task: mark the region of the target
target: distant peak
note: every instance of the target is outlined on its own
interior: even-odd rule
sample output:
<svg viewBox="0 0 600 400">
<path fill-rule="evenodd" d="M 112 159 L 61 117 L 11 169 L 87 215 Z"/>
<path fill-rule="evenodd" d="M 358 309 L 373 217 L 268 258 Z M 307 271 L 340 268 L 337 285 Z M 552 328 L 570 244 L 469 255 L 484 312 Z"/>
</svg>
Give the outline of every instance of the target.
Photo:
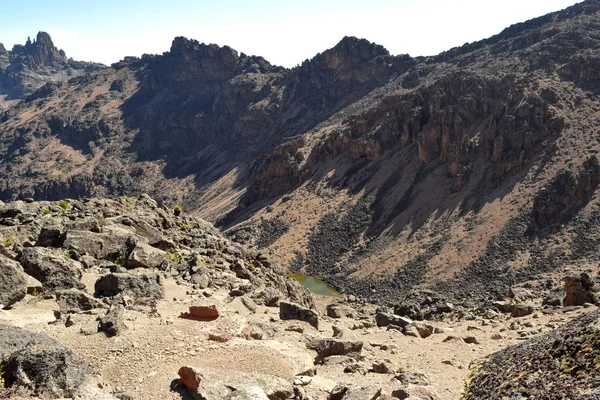
<svg viewBox="0 0 600 400">
<path fill-rule="evenodd" d="M 359 56 L 364 59 L 370 59 L 381 55 L 385 56 L 389 55 L 389 51 L 385 47 L 369 41 L 365 39 L 362 39 L 351 36 L 345 36 L 332 50 L 344 50 Z"/>
<path fill-rule="evenodd" d="M 37 33 L 36 42 L 38 46 L 50 47 L 54 47 L 54 45 L 50 36 L 48 33 L 41 31 Z"/>
</svg>

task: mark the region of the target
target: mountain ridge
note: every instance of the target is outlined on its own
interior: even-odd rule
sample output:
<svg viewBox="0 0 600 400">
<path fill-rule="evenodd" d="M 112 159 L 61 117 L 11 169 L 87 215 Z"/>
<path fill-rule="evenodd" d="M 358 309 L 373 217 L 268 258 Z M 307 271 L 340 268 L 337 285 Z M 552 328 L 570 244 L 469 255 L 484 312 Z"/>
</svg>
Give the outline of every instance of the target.
<svg viewBox="0 0 600 400">
<path fill-rule="evenodd" d="M 48 33 L 40 31 L 32 42 L 29 36 L 25 45 L 15 44 L 9 52 L 0 42 L 0 110 L 3 104 L 5 108 L 32 93 L 48 81 L 64 81 L 71 77 L 88 72 L 96 71 L 105 67 L 103 64 L 77 61 L 67 57 L 65 52 L 56 47 Z"/>
<path fill-rule="evenodd" d="M 318 276 L 340 289 L 386 303 L 418 286 L 428 286 L 457 297 L 472 294 L 491 301 L 503 295 L 510 285 L 525 280 L 534 285 L 563 264 L 587 269 L 595 241 L 580 236 L 581 227 L 596 220 L 596 200 L 594 167 L 586 175 L 578 171 L 594 164 L 599 145 L 593 130 L 600 79 L 596 74 L 600 2 L 588 0 L 565 10 L 510 27 L 494 37 L 430 57 L 392 56 L 382 47 L 362 39 L 347 37 L 333 47 L 291 69 L 274 66 L 262 58 L 184 38 L 175 38 L 170 52 L 126 59 L 103 70 L 75 78 L 64 84 L 50 83 L 0 116 L 1 199 L 28 198 L 44 199 L 148 193 L 164 204 L 178 204 L 220 224 L 237 240 L 260 246 L 285 267 Z M 559 210 L 561 218 L 543 226 L 532 221 L 550 210 Z M 554 185 L 564 196 L 543 195 L 545 185 Z M 560 179 L 566 169 L 576 178 Z M 492 273 L 496 278 L 489 282 L 482 278 Z M 572 252 L 584 248 L 585 257 Z"/>
</svg>

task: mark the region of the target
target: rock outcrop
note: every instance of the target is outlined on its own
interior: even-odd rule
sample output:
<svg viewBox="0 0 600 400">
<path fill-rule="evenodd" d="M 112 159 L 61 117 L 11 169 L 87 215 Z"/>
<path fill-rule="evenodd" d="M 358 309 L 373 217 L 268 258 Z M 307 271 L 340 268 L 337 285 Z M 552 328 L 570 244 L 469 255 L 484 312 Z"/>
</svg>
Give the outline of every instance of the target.
<svg viewBox="0 0 600 400">
<path fill-rule="evenodd" d="M 24 297 L 27 292 L 27 280 L 22 268 L 18 263 L 0 254 L 0 306 L 5 307 L 9 307 Z"/>
<path fill-rule="evenodd" d="M 6 97 L 8 101 L 22 99 L 31 94 L 49 81 L 65 81 L 72 77 L 104 68 L 101 64 L 76 61 L 68 58 L 63 50 L 59 50 L 54 44 L 49 34 L 45 32 L 39 32 L 33 42 L 29 37 L 25 45 L 15 45 L 11 51 L 7 51 L 0 42 L 0 96 Z M 4 99 L 0 99 L 0 110 L 4 104 Z"/>
<path fill-rule="evenodd" d="M 468 379 L 462 400 L 521 397 L 546 399 L 559 398 L 595 399 L 600 395 L 597 383 L 598 378 L 597 360 L 600 355 L 596 344 L 600 338 L 600 330 L 598 326 L 600 312 L 596 311 L 580 316 L 562 327 L 545 335 L 541 335 L 524 343 L 507 348 L 471 365 Z"/>
<path fill-rule="evenodd" d="M 579 276 L 568 276 L 564 278 L 565 286 L 565 297 L 563 300 L 563 306 L 580 306 L 587 303 L 594 304 L 598 302 L 598 298 L 595 292 L 595 281 L 588 273 L 583 273 Z"/>
<path fill-rule="evenodd" d="M 594 252 L 597 238 L 583 233 L 598 222 L 596 154 L 600 151 L 593 114 L 600 105 L 596 96 L 600 13 L 595 0 L 589 0 L 555 13 L 511 27 L 495 36 L 429 57 L 394 55 L 374 43 L 350 37 L 292 69 L 277 67 L 260 57 L 247 55 L 231 48 L 178 37 L 164 54 L 127 58 L 103 70 L 74 77 L 66 83 L 48 83 L 0 115 L 0 197 L 3 201 L 128 196 L 149 192 L 163 206 L 196 212 L 232 232 L 245 228 L 256 233 L 249 243 L 273 253 L 272 264 L 318 277 L 342 292 L 390 305 L 418 285 L 444 294 L 451 303 L 474 295 L 489 302 L 504 296 L 510 286 L 535 279 L 568 263 L 578 264 Z M 157 234 L 166 232 L 153 221 L 133 221 L 119 231 L 105 232 L 104 221 L 113 217 L 98 214 L 78 228 L 51 226 L 38 239 L 40 246 L 88 250 L 83 256 L 119 263 L 124 268 L 147 268 L 169 271 L 173 265 L 162 261 L 180 244 Z M 27 65 L 63 62 L 45 35 L 18 50 Z M 194 269 L 182 273 L 200 287 L 215 285 L 200 263 L 186 259 Z M 240 280 L 256 263 L 249 257 L 235 269 Z M 123 242 L 123 229 L 133 230 L 145 240 Z M 279 281 L 272 287 L 286 297 L 296 290 Z M 418 304 L 426 315 L 435 307 Z"/>
</svg>

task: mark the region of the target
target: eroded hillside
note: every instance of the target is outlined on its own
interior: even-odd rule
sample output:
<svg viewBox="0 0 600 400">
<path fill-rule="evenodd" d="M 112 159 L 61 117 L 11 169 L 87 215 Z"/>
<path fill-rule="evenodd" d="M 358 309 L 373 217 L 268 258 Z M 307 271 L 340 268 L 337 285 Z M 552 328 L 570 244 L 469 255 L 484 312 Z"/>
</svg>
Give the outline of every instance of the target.
<svg viewBox="0 0 600 400">
<path fill-rule="evenodd" d="M 510 27 L 497 36 L 428 58 L 390 55 L 383 47 L 356 38 L 345 38 L 336 46 L 290 70 L 274 66 L 261 58 L 179 37 L 164 55 L 129 58 L 104 70 L 78 77 L 65 84 L 49 84 L 0 116 L 1 196 L 4 200 L 31 197 L 38 199 L 148 193 L 169 205 L 179 204 L 212 221 L 217 221 L 237 240 L 266 250 L 282 266 L 321 277 L 342 290 L 387 302 L 423 284 L 454 297 L 472 296 L 491 300 L 505 295 L 510 284 L 528 281 L 534 291 L 561 268 L 596 268 L 599 210 L 595 192 L 598 184 L 598 64 L 600 1 L 586 1 L 568 9 Z"/>
</svg>

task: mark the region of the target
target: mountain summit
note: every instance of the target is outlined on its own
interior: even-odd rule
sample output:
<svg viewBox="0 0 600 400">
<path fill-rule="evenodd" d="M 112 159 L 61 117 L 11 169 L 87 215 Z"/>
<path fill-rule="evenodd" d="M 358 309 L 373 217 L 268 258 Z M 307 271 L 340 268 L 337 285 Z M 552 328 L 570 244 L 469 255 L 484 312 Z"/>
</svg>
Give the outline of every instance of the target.
<svg viewBox="0 0 600 400">
<path fill-rule="evenodd" d="M 49 34 L 45 32 L 39 32 L 33 42 L 29 37 L 24 45 L 15 44 L 12 51 L 7 51 L 0 42 L 0 109 L 24 97 L 32 93 L 48 81 L 65 81 L 71 77 L 77 76 L 87 72 L 96 71 L 104 67 L 100 64 L 94 63 L 79 62 L 68 58 L 63 50 L 59 50 L 54 44 Z"/>
</svg>

